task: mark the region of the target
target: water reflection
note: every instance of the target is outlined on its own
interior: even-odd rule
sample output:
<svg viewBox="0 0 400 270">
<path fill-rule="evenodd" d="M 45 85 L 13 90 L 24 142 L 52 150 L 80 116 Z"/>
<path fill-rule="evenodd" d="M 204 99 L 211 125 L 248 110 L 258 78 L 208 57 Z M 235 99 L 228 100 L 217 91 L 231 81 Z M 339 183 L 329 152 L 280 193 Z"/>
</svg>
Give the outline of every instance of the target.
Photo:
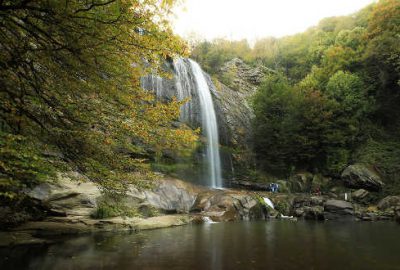
<svg viewBox="0 0 400 270">
<path fill-rule="evenodd" d="M 0 250 L 0 269 L 170 269 L 337 269 L 400 269 L 400 226 L 393 223 L 341 223 L 329 222 L 321 223 L 309 222 L 272 221 L 268 222 L 246 222 L 197 225 L 130 234 L 99 234 L 74 238 L 53 245 L 27 248 L 25 247 Z"/>
</svg>

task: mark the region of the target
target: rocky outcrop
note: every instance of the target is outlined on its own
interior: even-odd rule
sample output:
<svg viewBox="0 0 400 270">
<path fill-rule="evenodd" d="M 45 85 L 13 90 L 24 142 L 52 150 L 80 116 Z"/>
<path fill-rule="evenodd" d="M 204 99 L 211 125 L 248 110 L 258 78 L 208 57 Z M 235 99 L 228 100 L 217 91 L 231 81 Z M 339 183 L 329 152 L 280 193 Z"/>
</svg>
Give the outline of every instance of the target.
<svg viewBox="0 0 400 270">
<path fill-rule="evenodd" d="M 208 191 L 199 194 L 191 210 L 191 211 L 198 212 L 202 215 L 211 218 L 212 221 L 220 222 L 225 221 L 246 220 L 263 219 L 267 217 L 266 209 L 254 196 L 242 192 L 226 191 L 221 191 L 213 192 Z"/>
<path fill-rule="evenodd" d="M 267 216 L 266 209 L 256 196 L 249 192 L 226 190 L 215 190 L 191 184 L 180 180 L 163 178 L 154 181 L 153 188 L 141 190 L 131 186 L 125 195 L 114 205 L 112 200 L 101 192 L 98 186 L 84 178 L 78 173 L 73 172 L 60 175 L 53 183 L 44 183 L 31 190 L 27 190 L 26 194 L 42 208 L 44 215 L 38 220 L 25 223 L 6 233 L 0 233 L 0 240 L 4 239 L 4 243 L 22 244 L 31 243 L 44 243 L 48 240 L 42 238 L 53 235 L 72 234 L 105 231 L 134 231 L 185 225 L 200 217 L 208 217 L 215 221 L 225 221 L 262 219 Z M 92 218 L 94 213 L 98 213 L 105 202 L 112 207 L 123 207 L 136 213 L 142 213 L 141 216 L 125 216 Z M 157 216 L 142 214 L 147 212 L 151 212 L 153 208 L 158 212 Z"/>
<path fill-rule="evenodd" d="M 57 213 L 62 216 L 89 216 L 97 206 L 97 199 L 102 196 L 98 186 L 84 178 L 83 176 L 75 172 L 71 172 L 67 174 L 59 174 L 55 182 L 51 183 L 44 183 L 37 186 L 33 189 L 27 192 L 27 195 L 34 199 L 39 200 L 45 205 L 49 207 L 51 214 Z M 77 179 L 75 181 L 71 179 Z"/>
<path fill-rule="evenodd" d="M 193 205 L 195 201 L 198 194 L 208 189 L 200 186 L 194 185 L 190 183 L 175 179 L 162 179 L 156 182 L 155 187 L 150 190 L 144 190 L 140 191 L 132 186 L 129 191 L 128 195 L 139 199 L 164 212 L 169 213 L 188 213 Z"/>
<path fill-rule="evenodd" d="M 186 215 L 167 215 L 148 218 L 147 219 L 141 218 L 116 217 L 114 218 L 96 220 L 81 216 L 71 217 L 73 216 L 47 218 L 46 220 L 26 223 L 9 231 L 0 232 L 0 247 L 7 246 L 41 244 L 51 243 L 54 236 L 67 235 L 73 235 L 86 233 L 103 232 L 111 232 L 124 231 L 135 232 L 145 230 L 164 228 L 185 225 L 191 222 L 193 217 Z"/>
<path fill-rule="evenodd" d="M 376 173 L 362 164 L 355 164 L 347 167 L 342 173 L 341 177 L 345 185 L 350 188 L 360 189 L 364 189 L 370 191 L 380 191 L 384 185 L 382 181 L 380 176 Z"/>
<path fill-rule="evenodd" d="M 252 132 L 251 122 L 253 117 L 253 112 L 250 106 L 249 100 L 256 91 L 266 74 L 271 71 L 262 66 L 252 67 L 246 64 L 240 58 L 235 58 L 223 65 L 217 75 L 219 81 L 214 83 L 216 91 L 212 93 L 215 101 L 217 114 L 223 117 L 218 122 L 223 130 L 220 132 L 227 132 L 228 135 L 226 143 L 229 146 L 245 148 L 249 147 L 249 141 L 251 140 Z"/>
<path fill-rule="evenodd" d="M 364 189 L 359 189 L 351 193 L 351 197 L 353 201 L 363 204 L 368 204 L 371 199 L 370 192 Z"/>
<path fill-rule="evenodd" d="M 325 204 L 324 205 L 324 213 L 325 219 L 331 220 L 334 219 L 354 219 L 354 208 L 352 204 L 346 201 L 338 200 L 327 200 Z"/>
<path fill-rule="evenodd" d="M 387 196 L 378 203 L 377 207 L 380 211 L 381 210 L 393 209 L 398 206 L 400 207 L 400 196 Z"/>
<path fill-rule="evenodd" d="M 239 58 L 234 58 L 223 65 L 220 70 L 218 75 L 224 83 L 232 89 L 240 92 L 247 93 L 254 93 L 256 90 L 258 85 L 260 85 L 266 74 L 273 71 L 267 68 L 262 66 L 252 67 L 246 64 Z"/>
<path fill-rule="evenodd" d="M 292 212 L 292 214 L 297 217 L 301 217 L 306 219 L 315 220 L 324 220 L 324 203 L 326 200 L 324 197 L 320 196 L 298 196 L 293 199 Z"/>
<path fill-rule="evenodd" d="M 235 180 L 230 182 L 231 186 L 235 188 L 239 188 L 244 189 L 258 191 L 269 191 L 270 189 L 270 188 L 269 184 L 260 183 L 248 181 L 245 181 Z"/>
</svg>

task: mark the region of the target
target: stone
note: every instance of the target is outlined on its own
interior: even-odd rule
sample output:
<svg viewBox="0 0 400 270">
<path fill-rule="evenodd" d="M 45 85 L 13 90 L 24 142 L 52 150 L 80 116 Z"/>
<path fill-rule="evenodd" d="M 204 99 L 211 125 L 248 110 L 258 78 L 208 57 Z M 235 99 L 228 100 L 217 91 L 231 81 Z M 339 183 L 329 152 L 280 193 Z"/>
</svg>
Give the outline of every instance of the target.
<svg viewBox="0 0 400 270">
<path fill-rule="evenodd" d="M 370 200 L 370 192 L 364 189 L 359 189 L 351 193 L 351 198 L 356 202 L 364 204 L 368 204 Z"/>
<path fill-rule="evenodd" d="M 59 173 L 57 179 L 52 183 L 44 183 L 37 186 L 31 190 L 27 191 L 27 195 L 30 197 L 41 201 L 52 209 L 51 213 L 57 215 L 64 213 L 67 215 L 76 215 L 81 216 L 90 215 L 97 206 L 97 201 L 101 196 L 100 190 L 96 184 L 87 180 L 83 176 L 79 176 L 76 172 L 71 172 L 67 173 Z M 82 179 L 86 182 L 75 180 L 72 179 Z"/>
<path fill-rule="evenodd" d="M 164 215 L 166 216 L 161 216 L 148 218 L 146 219 L 142 219 L 134 224 L 134 228 L 138 231 L 143 230 L 147 230 L 163 228 L 179 226 L 185 225 L 191 222 L 191 218 L 187 215 Z"/>
<path fill-rule="evenodd" d="M 397 206 L 400 206 L 400 196 L 388 196 L 384 198 L 378 203 L 377 208 L 380 210 L 385 210 L 389 208 L 393 208 Z"/>
<path fill-rule="evenodd" d="M 352 198 L 355 200 L 361 200 L 365 198 L 369 195 L 369 192 L 367 190 L 363 189 L 359 189 L 355 191 L 352 194 Z"/>
<path fill-rule="evenodd" d="M 370 191 L 380 191 L 384 185 L 382 181 L 380 176 L 375 172 L 362 164 L 355 164 L 347 167 L 342 173 L 341 177 L 346 187 L 358 189 L 364 189 Z"/>
<path fill-rule="evenodd" d="M 202 215 L 210 217 L 212 221 L 220 222 L 223 221 L 247 220 L 262 219 L 267 216 L 266 209 L 257 199 L 250 195 L 245 193 L 229 191 L 222 191 L 212 192 L 208 191 L 199 194 L 193 206 L 191 211 L 203 213 Z"/>
<path fill-rule="evenodd" d="M 310 220 L 324 220 L 324 207 L 320 206 L 315 206 L 313 207 L 304 207 L 304 213 L 303 215 L 305 219 Z"/>
<path fill-rule="evenodd" d="M 338 200 L 330 199 L 332 200 L 327 200 L 324 205 L 324 215 L 326 219 L 353 219 L 354 213 L 354 208 L 352 204 L 346 201 Z"/>
<path fill-rule="evenodd" d="M 324 210 L 323 206 L 325 201 L 325 198 L 321 196 L 314 196 L 300 195 L 302 196 L 298 196 L 293 199 L 292 208 L 292 215 L 296 216 L 297 217 L 302 217 L 306 219 L 317 220 L 323 220 L 324 218 Z"/>
<path fill-rule="evenodd" d="M 230 182 L 232 187 L 235 187 L 249 190 L 262 191 L 269 191 L 270 189 L 269 184 L 260 183 L 248 181 L 243 181 L 235 180 Z"/>
<path fill-rule="evenodd" d="M 361 219 L 364 221 L 376 221 L 378 219 L 378 215 L 376 213 L 372 212 L 365 212 L 367 213 L 363 213 L 361 216 Z"/>
<path fill-rule="evenodd" d="M 139 191 L 132 187 L 129 194 L 133 196 L 140 197 L 149 204 L 158 209 L 167 213 L 188 213 L 192 207 L 196 199 L 198 193 L 208 190 L 203 187 L 179 180 L 175 179 L 163 179 L 156 182 L 156 187 L 150 190 Z"/>
</svg>

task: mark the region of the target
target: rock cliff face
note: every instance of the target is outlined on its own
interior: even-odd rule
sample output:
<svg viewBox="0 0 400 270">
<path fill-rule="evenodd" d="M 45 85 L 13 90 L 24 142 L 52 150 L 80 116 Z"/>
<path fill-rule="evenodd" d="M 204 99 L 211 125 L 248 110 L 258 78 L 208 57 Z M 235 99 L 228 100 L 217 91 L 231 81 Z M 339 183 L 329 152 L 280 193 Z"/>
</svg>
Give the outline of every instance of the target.
<svg viewBox="0 0 400 270">
<path fill-rule="evenodd" d="M 217 75 L 218 79 L 210 77 L 208 74 L 204 73 L 208 85 L 212 96 L 217 117 L 219 137 L 220 144 L 238 150 L 242 153 L 251 153 L 251 122 L 253 114 L 250 104 L 250 99 L 261 82 L 266 73 L 271 71 L 261 67 L 252 68 L 246 64 L 241 60 L 236 58 L 226 63 Z M 167 101 L 176 96 L 180 101 L 190 96 L 190 100 L 181 108 L 181 121 L 186 123 L 193 128 L 201 127 L 201 118 L 199 96 L 198 92 L 196 88 L 195 78 L 188 59 L 180 59 L 166 64 L 164 69 L 172 74 L 172 78 L 162 78 L 155 75 L 150 75 L 142 79 L 142 84 L 145 89 L 155 92 L 159 100 Z M 222 164 L 226 175 L 232 171 L 232 163 L 249 162 L 250 157 L 237 156 L 222 152 Z"/>
<path fill-rule="evenodd" d="M 251 141 L 252 133 L 251 122 L 253 117 L 253 113 L 250 104 L 252 95 L 256 92 L 257 88 L 261 83 L 266 74 L 270 71 L 262 67 L 257 67 L 253 68 L 244 63 L 241 59 L 235 58 L 224 65 L 221 69 L 218 77 L 221 82 L 216 82 L 217 90 L 214 98 L 220 113 L 223 117 L 224 122 L 220 125 L 227 128 L 228 134 L 226 145 L 237 147 L 248 148 Z"/>
</svg>

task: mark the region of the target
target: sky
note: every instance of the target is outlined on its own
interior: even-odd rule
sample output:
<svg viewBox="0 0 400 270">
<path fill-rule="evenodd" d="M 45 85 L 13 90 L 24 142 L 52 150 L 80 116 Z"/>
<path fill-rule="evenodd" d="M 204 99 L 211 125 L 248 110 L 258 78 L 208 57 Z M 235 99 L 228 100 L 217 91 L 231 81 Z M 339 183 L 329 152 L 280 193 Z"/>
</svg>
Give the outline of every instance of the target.
<svg viewBox="0 0 400 270">
<path fill-rule="evenodd" d="M 187 37 L 195 32 L 199 37 L 211 40 L 218 37 L 222 37 L 234 40 L 239 40 L 245 38 L 251 41 L 260 38 L 269 36 L 280 37 L 305 31 L 308 28 L 316 24 L 322 19 L 326 17 L 345 15 L 351 14 L 377 0 L 185 0 L 184 4 L 176 9 L 176 15 L 173 21 L 174 31 L 183 37 Z"/>
</svg>

